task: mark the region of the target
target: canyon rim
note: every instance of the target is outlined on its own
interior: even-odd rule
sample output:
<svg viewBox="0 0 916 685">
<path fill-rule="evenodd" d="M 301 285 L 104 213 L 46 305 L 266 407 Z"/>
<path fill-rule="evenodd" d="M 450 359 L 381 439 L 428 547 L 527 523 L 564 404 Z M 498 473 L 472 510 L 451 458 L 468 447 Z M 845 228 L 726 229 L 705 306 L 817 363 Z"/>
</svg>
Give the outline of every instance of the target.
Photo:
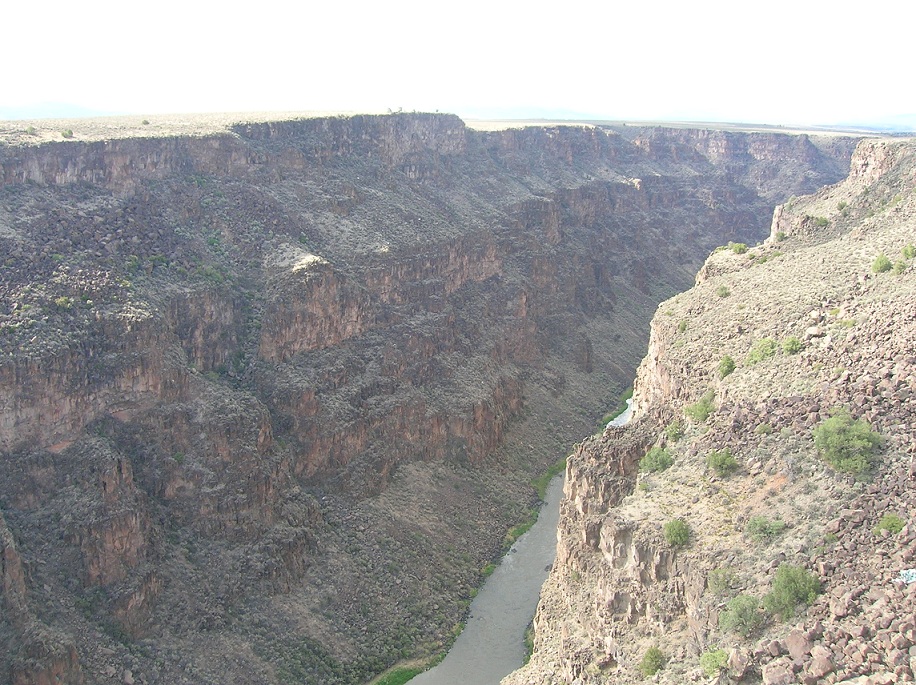
<svg viewBox="0 0 916 685">
<path fill-rule="evenodd" d="M 703 266 L 701 289 L 725 284 L 733 295 L 707 301 L 718 317 L 769 311 L 743 292 L 767 293 L 779 282 L 741 280 L 787 267 L 831 240 L 854 240 L 864 256 L 887 217 L 908 220 L 913 180 L 904 173 L 907 144 L 860 143 L 856 138 L 662 128 L 542 125 L 481 132 L 449 114 L 272 118 L 68 122 L 64 139 L 56 122 L 0 126 L 0 248 L 3 258 L 0 322 L 0 676 L 12 683 L 361 683 L 401 660 L 428 658 L 446 646 L 485 567 L 501 551 L 507 530 L 525 520 L 538 498 L 530 482 L 587 435 L 630 383 L 649 345 L 635 391 L 644 419 L 625 433 L 643 450 L 656 441 L 661 419 L 709 385 L 709 356 L 733 325 L 677 298 Z M 584 441 L 570 462 L 559 562 L 550 583 L 573 570 L 598 588 L 612 582 L 598 562 L 564 544 L 583 525 L 582 545 L 610 539 L 611 526 L 580 522 L 578 516 L 606 516 L 626 491 L 635 451 L 593 467 L 621 471 L 586 483 L 584 454 L 610 435 Z M 549 593 L 540 608 L 531 678 L 596 681 L 635 667 L 608 643 L 618 623 L 583 619 L 574 646 L 550 647 Z M 658 552 L 668 580 L 702 594 L 701 571 L 689 552 Z M 610 594 L 600 599 L 648 636 L 651 601 Z M 719 387 L 712 427 L 730 417 L 723 402 L 763 401 L 738 384 L 743 367 Z M 784 203 L 770 232 L 774 206 L 846 178 L 857 188 L 835 198 Z M 775 435 L 795 422 L 769 388 Z M 682 449 L 704 450 L 720 433 L 689 433 Z M 683 358 L 668 355 L 679 322 L 687 320 Z M 768 322 L 736 322 L 734 345 Z M 908 224 L 873 245 L 893 254 Z M 709 252 L 726 243 L 755 245 L 752 255 Z M 680 591 L 660 593 L 692 622 Z M 830 305 L 817 322 L 837 345 Z M 799 389 L 787 406 L 808 409 L 811 395 Z M 812 359 L 824 336 L 815 336 L 798 359 Z M 828 294 L 851 320 L 858 305 Z M 908 263 L 900 275 L 894 285 L 913 283 Z M 840 394 L 861 415 L 871 407 Z M 683 662 L 700 645 L 683 640 Z M 773 331 L 805 337 L 805 327 Z"/>
</svg>

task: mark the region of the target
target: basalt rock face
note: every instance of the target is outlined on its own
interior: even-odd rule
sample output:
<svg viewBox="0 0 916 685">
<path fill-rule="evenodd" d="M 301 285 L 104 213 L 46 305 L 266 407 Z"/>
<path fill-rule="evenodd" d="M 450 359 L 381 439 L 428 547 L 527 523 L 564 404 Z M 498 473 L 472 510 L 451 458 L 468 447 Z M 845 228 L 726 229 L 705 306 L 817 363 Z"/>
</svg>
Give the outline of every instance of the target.
<svg viewBox="0 0 916 685">
<path fill-rule="evenodd" d="M 203 136 L 111 137 L 75 130 L 77 141 L 28 145 L 9 133 L 0 151 L 0 248 L 4 258 L 0 320 L 0 607 L 0 679 L 17 683 L 106 682 L 112 677 L 149 683 L 360 682 L 402 657 L 433 653 L 454 626 L 481 567 L 499 548 L 504 532 L 534 500 L 527 482 L 589 428 L 631 377 L 645 343 L 644 331 L 655 303 L 688 285 L 703 256 L 727 240 L 749 242 L 764 237 L 774 198 L 805 192 L 841 178 L 852 144 L 790 137 L 659 130 L 544 127 L 484 133 L 448 115 L 394 115 L 244 123 Z M 644 545 L 619 554 L 653 557 L 653 574 L 675 575 L 676 557 Z M 624 524 L 594 539 L 612 555 L 632 544 Z M 603 488 L 583 475 L 580 493 Z M 603 494 L 609 507 L 621 492 Z"/>
<path fill-rule="evenodd" d="M 770 237 L 748 251 L 724 249 L 709 256 L 692 289 L 661 304 L 652 322 L 650 341 L 634 385 L 635 422 L 585 441 L 570 458 L 559 532 L 558 559 L 543 594 L 536 620 L 535 652 L 529 665 L 503 682 L 509 684 L 642 682 L 639 664 L 649 647 L 659 647 L 667 660 L 658 682 L 683 682 L 844 683 L 914 682 L 916 670 L 916 583 L 911 573 L 916 566 L 916 327 L 913 305 L 916 287 L 916 148 L 912 141 L 867 140 L 858 144 L 847 180 L 781 206 L 775 211 Z M 842 469 L 815 440 L 840 411 L 880 436 L 864 470 Z M 779 577 L 791 573 L 813 579 L 818 592 L 779 605 Z M 656 472 L 639 462 L 651 447 L 664 448 L 674 463 Z M 663 525 L 680 517 L 691 531 L 687 544 L 675 544 L 663 534 Z M 701 670 L 702 654 L 719 654 L 721 669 Z M 749 608 L 742 614 L 733 601 L 741 594 Z M 849 436 L 832 445 L 853 446 Z"/>
</svg>

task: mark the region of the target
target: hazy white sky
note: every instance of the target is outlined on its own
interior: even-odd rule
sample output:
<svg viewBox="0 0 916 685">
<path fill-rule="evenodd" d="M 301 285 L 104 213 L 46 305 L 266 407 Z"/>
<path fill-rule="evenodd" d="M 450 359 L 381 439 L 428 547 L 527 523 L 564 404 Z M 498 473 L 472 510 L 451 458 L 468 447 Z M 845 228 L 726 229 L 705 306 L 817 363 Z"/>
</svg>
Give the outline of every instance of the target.
<svg viewBox="0 0 916 685">
<path fill-rule="evenodd" d="M 759 3 L 700 1 L 587 2 L 580 0 L 546 3 L 491 0 L 444 3 L 403 0 L 296 2 L 264 0 L 242 4 L 190 0 L 38 1 L 9 3 L 3 10 L 4 77 L 0 83 L 0 108 L 57 101 L 109 112 L 147 114 L 174 112 L 291 110 L 441 110 L 467 115 L 560 111 L 624 119 L 682 119 L 788 123 L 867 122 L 916 113 L 916 90 L 912 82 L 916 2 L 877 0 L 857 5 L 800 0 Z"/>
</svg>

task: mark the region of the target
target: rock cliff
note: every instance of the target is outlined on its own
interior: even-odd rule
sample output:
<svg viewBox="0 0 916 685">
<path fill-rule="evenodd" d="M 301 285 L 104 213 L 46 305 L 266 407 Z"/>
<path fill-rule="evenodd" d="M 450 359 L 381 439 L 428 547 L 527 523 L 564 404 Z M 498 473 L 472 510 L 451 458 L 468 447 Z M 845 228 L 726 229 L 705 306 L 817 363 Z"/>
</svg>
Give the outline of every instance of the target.
<svg viewBox="0 0 916 685">
<path fill-rule="evenodd" d="M 75 127 L 72 141 L 56 141 L 48 123 L 29 133 L 0 126 L 0 298 L 0 540 L 3 544 L 0 678 L 17 683 L 134 681 L 143 683 L 361 682 L 401 658 L 426 656 L 441 649 L 508 527 L 522 519 L 536 498 L 528 482 L 590 428 L 630 380 L 642 353 L 649 318 L 657 303 L 688 286 L 702 259 L 716 244 L 763 239 L 774 202 L 841 179 L 855 141 L 701 131 L 563 126 L 475 132 L 454 116 L 416 114 L 234 122 L 188 135 L 160 128 L 123 133 L 100 121 Z M 659 551 L 658 573 L 674 574 L 677 557 Z M 597 487 L 583 475 L 582 497 Z"/>
<path fill-rule="evenodd" d="M 655 647 L 656 682 L 869 683 L 914 682 L 916 660 L 916 566 L 916 343 L 916 145 L 911 141 L 866 140 L 856 148 L 847 180 L 777 207 L 768 238 L 752 248 L 736 245 L 715 251 L 701 268 L 694 288 L 660 304 L 652 322 L 650 340 L 634 384 L 635 422 L 584 441 L 570 457 L 559 531 L 558 556 L 537 612 L 535 652 L 528 666 L 503 681 L 507 684 L 638 682 L 654 668 L 646 654 Z"/>
</svg>

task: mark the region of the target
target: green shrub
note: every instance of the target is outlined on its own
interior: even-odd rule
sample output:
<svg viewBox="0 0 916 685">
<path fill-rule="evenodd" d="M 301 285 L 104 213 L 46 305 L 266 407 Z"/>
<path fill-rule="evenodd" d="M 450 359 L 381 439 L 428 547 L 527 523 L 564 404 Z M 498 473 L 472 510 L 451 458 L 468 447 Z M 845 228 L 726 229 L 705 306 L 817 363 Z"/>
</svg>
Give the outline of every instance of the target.
<svg viewBox="0 0 916 685">
<path fill-rule="evenodd" d="M 718 596 L 728 594 L 730 590 L 734 588 L 738 580 L 737 575 L 731 567 L 725 567 L 717 569 L 711 570 L 707 576 L 707 584 L 711 592 Z"/>
<path fill-rule="evenodd" d="M 782 242 L 783 241 L 787 238 L 787 234 L 783 231 L 778 231 L 775 235 L 775 237 L 778 242 Z"/>
<path fill-rule="evenodd" d="M 61 132 L 62 137 L 68 139 L 73 137 L 73 132 L 71 129 L 67 129 L 62 131 Z"/>
<path fill-rule="evenodd" d="M 663 652 L 657 647 L 653 646 L 648 649 L 644 655 L 638 667 L 641 674 L 645 677 L 653 676 L 664 667 L 666 661 Z"/>
<path fill-rule="evenodd" d="M 718 367 L 718 372 L 720 379 L 723 379 L 732 373 L 736 367 L 734 359 L 730 355 L 726 355 L 721 358 Z"/>
<path fill-rule="evenodd" d="M 141 122 L 141 124 L 145 126 L 150 124 L 150 121 L 147 119 L 143 119 Z"/>
<path fill-rule="evenodd" d="M 786 524 L 782 521 L 778 519 L 770 520 L 763 516 L 756 516 L 750 518 L 745 528 L 745 533 L 754 541 L 760 543 L 766 543 L 771 541 L 780 535 L 786 529 Z"/>
<path fill-rule="evenodd" d="M 756 597 L 741 594 L 735 597 L 727 603 L 726 608 L 720 615 L 719 622 L 723 630 L 740 634 L 747 639 L 763 625 L 764 617 L 760 610 L 760 601 Z"/>
<path fill-rule="evenodd" d="M 819 579 L 801 567 L 784 563 L 779 566 L 774 577 L 770 593 L 764 597 L 763 602 L 765 608 L 768 612 L 785 620 L 790 620 L 795 614 L 798 604 L 811 605 L 820 590 L 820 583 Z"/>
<path fill-rule="evenodd" d="M 687 320 L 685 319 L 679 322 L 677 327 L 678 333 L 683 333 L 687 330 L 688 324 Z"/>
<path fill-rule="evenodd" d="M 889 271 L 892 269 L 892 264 L 889 258 L 884 253 L 879 253 L 876 257 L 872 264 L 872 270 L 876 273 L 881 273 Z"/>
<path fill-rule="evenodd" d="M 745 243 L 741 243 L 729 242 L 727 247 L 735 254 L 742 254 L 747 252 L 748 247 Z"/>
<path fill-rule="evenodd" d="M 567 461 L 565 457 L 559 460 L 550 466 L 545 473 L 531 481 L 532 486 L 534 487 L 541 501 L 545 501 L 547 488 L 554 477 L 565 471 Z"/>
<path fill-rule="evenodd" d="M 868 423 L 862 420 L 853 420 L 847 409 L 840 409 L 814 429 L 814 443 L 822 458 L 838 471 L 850 473 L 860 473 L 870 468 L 875 451 L 883 445 L 883 438 L 876 432 L 872 431 Z"/>
<path fill-rule="evenodd" d="M 895 275 L 900 275 L 905 271 L 907 266 L 905 261 L 899 260 L 894 263 L 892 271 Z"/>
<path fill-rule="evenodd" d="M 844 210 L 848 207 L 848 203 L 845 201 L 840 201 L 837 205 L 837 209 L 842 212 Z"/>
<path fill-rule="evenodd" d="M 799 353 L 803 348 L 803 344 L 799 338 L 792 336 L 782 341 L 782 348 L 783 352 L 789 355 L 793 355 Z"/>
<path fill-rule="evenodd" d="M 653 446 L 649 451 L 639 462 L 639 469 L 643 472 L 661 472 L 670 467 L 673 463 L 673 459 L 670 453 L 667 449 L 656 446 Z"/>
<path fill-rule="evenodd" d="M 679 518 L 666 522 L 663 527 L 663 534 L 667 543 L 673 547 L 680 547 L 686 545 L 690 537 L 690 530 L 686 522 Z"/>
<path fill-rule="evenodd" d="M 726 285 L 722 285 L 717 288 L 716 293 L 717 297 L 724 298 L 730 296 L 730 290 Z"/>
<path fill-rule="evenodd" d="M 684 412 L 688 419 L 696 423 L 704 423 L 708 418 L 714 409 L 714 391 L 708 390 L 698 402 L 685 407 Z"/>
<path fill-rule="evenodd" d="M 755 342 L 752 346 L 747 357 L 747 362 L 752 365 L 763 361 L 775 355 L 778 349 L 776 341 L 770 338 L 765 338 Z"/>
<path fill-rule="evenodd" d="M 72 309 L 74 302 L 73 298 L 66 296 L 62 296 L 55 298 L 54 303 L 57 310 L 62 311 L 67 311 Z"/>
<path fill-rule="evenodd" d="M 682 423 L 678 420 L 674 420 L 666 426 L 665 433 L 667 440 L 674 443 L 681 439 L 684 433 L 684 428 Z"/>
<path fill-rule="evenodd" d="M 822 228 L 828 226 L 829 222 L 828 218 L 822 217 L 813 217 L 814 222 L 815 226 Z"/>
<path fill-rule="evenodd" d="M 721 670 L 726 669 L 728 662 L 728 651 L 721 649 L 704 652 L 700 657 L 700 665 L 706 676 L 711 678 L 717 676 Z"/>
<path fill-rule="evenodd" d="M 754 433 L 760 435 L 768 435 L 772 434 L 773 430 L 772 426 L 766 422 L 762 422 L 755 427 Z"/>
<path fill-rule="evenodd" d="M 424 671 L 420 668 L 404 667 L 402 668 L 397 668 L 390 673 L 382 677 L 377 683 L 377 685 L 403 685 Z"/>
<path fill-rule="evenodd" d="M 916 245 L 909 244 L 902 249 L 902 254 L 905 259 L 911 259 L 916 257 Z"/>
<path fill-rule="evenodd" d="M 875 530 L 876 533 L 885 530 L 887 530 L 896 535 L 903 529 L 905 522 L 901 517 L 896 514 L 890 513 L 882 516 Z"/>
<path fill-rule="evenodd" d="M 32 136 L 37 135 L 37 131 L 34 126 L 28 126 L 26 130 L 26 134 Z"/>
<path fill-rule="evenodd" d="M 734 472 L 738 467 L 737 463 L 729 449 L 715 450 L 709 453 L 706 460 L 707 466 L 713 470 L 719 477 L 724 477 Z"/>
</svg>

